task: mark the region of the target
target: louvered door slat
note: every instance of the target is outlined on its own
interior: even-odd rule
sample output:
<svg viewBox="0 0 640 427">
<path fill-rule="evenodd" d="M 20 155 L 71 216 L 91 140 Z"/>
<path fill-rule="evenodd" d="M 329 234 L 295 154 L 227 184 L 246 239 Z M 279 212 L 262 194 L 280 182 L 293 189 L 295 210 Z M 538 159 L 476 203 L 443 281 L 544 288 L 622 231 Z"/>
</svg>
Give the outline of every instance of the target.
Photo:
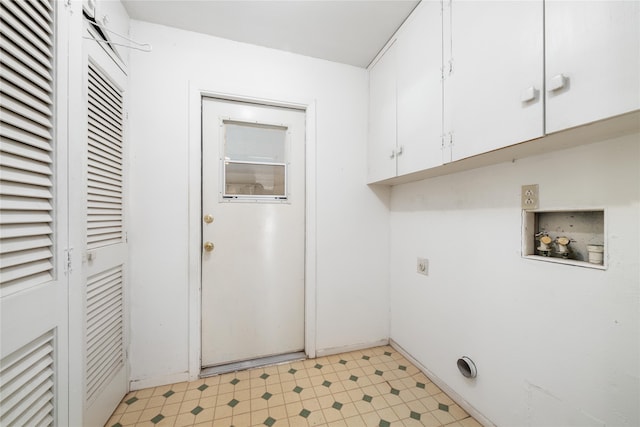
<svg viewBox="0 0 640 427">
<path fill-rule="evenodd" d="M 92 164 L 98 164 L 110 167 L 113 170 L 122 171 L 122 160 L 117 161 L 101 156 L 97 154 L 91 149 L 88 154 L 88 158 L 94 163 Z"/>
<path fill-rule="evenodd" d="M 42 49 L 45 53 L 50 50 L 53 44 L 52 39 L 52 34 L 51 22 L 43 23 L 43 25 L 39 25 L 37 18 L 32 15 L 27 13 L 20 7 L 19 3 L 14 1 L 10 2 L 2 2 L 2 5 L 8 13 L 2 15 L 3 20 L 5 20 L 11 25 L 22 33 L 23 33 L 35 44 L 42 42 L 49 46 Z"/>
<path fill-rule="evenodd" d="M 122 164 L 122 155 L 109 148 L 102 145 L 98 145 L 90 139 L 89 142 L 89 152 L 94 156 L 106 159 L 117 163 Z"/>
<path fill-rule="evenodd" d="M 0 67 L 0 82 L 2 82 L 2 86 L 5 86 L 5 82 L 7 82 L 25 93 L 25 96 L 29 96 L 40 101 L 44 105 L 51 105 L 51 95 L 48 88 L 43 89 L 23 76 L 8 67 Z"/>
<path fill-rule="evenodd" d="M 4 108 L 21 117 L 29 117 L 29 121 L 33 122 L 37 125 L 39 125 L 50 131 L 44 135 L 48 135 L 53 126 L 51 120 L 51 115 L 50 111 L 43 113 L 36 110 L 29 106 L 15 100 L 11 97 L 0 94 L 0 103 Z"/>
<path fill-rule="evenodd" d="M 19 349 L 3 358 L 0 362 L 0 426 L 18 426 L 37 425 L 44 420 L 53 420 L 53 402 L 55 382 L 54 371 L 54 332 L 48 332 Z"/>
<path fill-rule="evenodd" d="M 0 162 L 3 166 L 12 168 L 17 169 L 21 169 L 30 172 L 41 174 L 47 176 L 51 176 L 51 168 L 48 164 L 40 162 L 33 160 L 26 159 L 22 157 L 13 155 L 9 153 L 0 152 Z"/>
<path fill-rule="evenodd" d="M 22 210 L 26 211 L 41 210 L 45 210 L 49 211 L 52 207 L 50 200 L 42 198 L 38 198 L 18 197 L 6 195 L 0 193 L 2 196 L 2 208 L 5 210 Z"/>
<path fill-rule="evenodd" d="M 50 237 L 39 235 L 34 236 L 24 236 L 13 238 L 4 239 L 0 251 L 2 254 L 25 250 L 29 250 L 37 248 L 49 247 L 52 243 Z"/>
<path fill-rule="evenodd" d="M 87 310 L 86 333 L 87 360 L 86 367 L 87 389 L 87 399 L 91 398 L 115 373 L 124 363 L 122 330 L 123 324 L 122 305 L 123 301 L 122 288 L 122 267 L 116 267 L 89 278 L 87 285 Z"/>
<path fill-rule="evenodd" d="M 7 80 L 1 78 L 0 83 L 2 87 L 2 91 L 9 96 L 34 110 L 46 115 L 51 116 L 52 114 L 51 108 L 48 107 L 40 102 L 40 100 L 30 94 L 25 92 L 15 85 Z"/>
<path fill-rule="evenodd" d="M 4 26 L 0 32 L 1 35 L 5 37 L 5 42 L 7 47 L 13 54 L 16 59 L 46 80 L 51 80 L 52 78 L 50 74 L 51 70 L 49 60 L 51 60 L 38 49 L 23 38 L 9 26 Z"/>
<path fill-rule="evenodd" d="M 15 0 L 30 17 L 42 28 L 48 33 L 51 34 L 51 30 L 50 25 L 53 22 L 50 15 L 51 9 L 44 8 L 42 3 L 35 2 L 31 1 L 21 0 Z"/>
<path fill-rule="evenodd" d="M 39 212 L 34 212 L 24 213 L 12 211 L 0 211 L 0 216 L 2 224 L 38 223 L 49 222 L 52 220 L 51 214 L 47 211 Z"/>
<path fill-rule="evenodd" d="M 33 135 L 46 139 L 51 137 L 51 126 L 41 126 L 29 117 L 27 118 L 23 115 L 17 114 L 12 111 L 5 108 L 3 103 L 3 108 L 0 109 L 0 120 L 5 123 L 25 131 Z M 34 111 L 34 119 L 37 119 L 37 113 Z"/>
<path fill-rule="evenodd" d="M 96 119 L 102 120 L 120 134 L 122 131 L 122 124 L 119 116 L 120 110 L 120 105 L 118 105 L 111 99 L 105 98 L 106 93 L 94 93 L 96 92 L 90 94 L 89 99 L 90 111 Z"/>
<path fill-rule="evenodd" d="M 103 98 L 106 106 L 113 106 L 114 111 L 118 111 L 122 101 L 122 92 L 105 76 L 95 67 L 89 70 L 89 78 L 96 90 L 94 92 L 97 96 Z"/>
<path fill-rule="evenodd" d="M 0 189 L 0 194 L 6 195 L 35 198 L 45 199 L 45 200 L 49 198 L 51 194 L 51 190 L 49 188 L 45 187 L 24 184 L 6 181 L 1 184 Z M 6 210 L 7 209 L 4 204 L 3 206 Z"/>
<path fill-rule="evenodd" d="M 88 118 L 88 136 L 87 161 L 88 167 L 87 200 L 88 211 L 87 222 L 87 242 L 90 249 L 121 242 L 123 234 L 123 223 L 122 218 L 112 218 L 122 215 L 123 185 L 123 163 L 122 154 L 123 132 L 123 115 L 122 92 L 102 72 L 98 67 L 89 63 Z M 108 220 L 103 219 L 104 210 L 110 211 Z"/>
<path fill-rule="evenodd" d="M 4 66 L 12 70 L 16 74 L 21 76 L 25 79 L 36 85 L 45 92 L 50 92 L 51 81 L 45 78 L 33 71 L 27 66 L 23 64 L 9 54 L 3 54 L 2 62 Z M 10 72 L 6 74 L 10 76 Z"/>
<path fill-rule="evenodd" d="M 8 238 L 6 239 L 25 237 L 30 237 L 49 238 L 48 236 L 52 231 L 50 224 L 39 224 L 35 225 L 19 224 L 9 224 L 5 225 L 3 224 L 0 228 L 0 237 L 3 239 Z M 3 247 L 5 246 L 3 241 Z"/>
<path fill-rule="evenodd" d="M 101 125 L 90 118 L 89 121 L 90 126 L 89 135 L 89 141 L 92 146 L 102 146 L 104 150 L 109 151 L 109 150 L 113 151 L 115 155 L 122 155 L 121 150 L 122 150 L 118 140 L 105 132 L 100 128 Z"/>
</svg>

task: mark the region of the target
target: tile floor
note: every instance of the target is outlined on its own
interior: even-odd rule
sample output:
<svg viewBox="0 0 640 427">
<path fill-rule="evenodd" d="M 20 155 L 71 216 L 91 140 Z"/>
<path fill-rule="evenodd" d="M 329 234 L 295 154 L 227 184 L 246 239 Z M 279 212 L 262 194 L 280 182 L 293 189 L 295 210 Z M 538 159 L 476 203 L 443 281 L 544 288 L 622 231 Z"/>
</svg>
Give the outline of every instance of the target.
<svg viewBox="0 0 640 427">
<path fill-rule="evenodd" d="M 390 345 L 359 351 L 220 375 L 199 380 L 140 390 L 127 394 L 105 427 L 148 426 L 222 426 L 226 427 L 269 426 L 341 426 L 345 427 L 424 426 L 475 427 L 481 426 Z"/>
</svg>

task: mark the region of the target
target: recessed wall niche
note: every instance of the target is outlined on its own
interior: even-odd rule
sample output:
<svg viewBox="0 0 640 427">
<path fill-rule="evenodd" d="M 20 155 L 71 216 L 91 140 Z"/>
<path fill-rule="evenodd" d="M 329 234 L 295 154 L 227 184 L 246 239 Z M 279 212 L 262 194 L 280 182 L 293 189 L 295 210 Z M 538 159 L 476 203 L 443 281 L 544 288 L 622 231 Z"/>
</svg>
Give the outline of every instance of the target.
<svg viewBox="0 0 640 427">
<path fill-rule="evenodd" d="M 607 269 L 607 250 L 605 242 L 605 212 L 602 208 L 595 210 L 563 210 L 523 211 L 523 241 L 522 256 L 528 259 L 599 269 Z"/>
</svg>

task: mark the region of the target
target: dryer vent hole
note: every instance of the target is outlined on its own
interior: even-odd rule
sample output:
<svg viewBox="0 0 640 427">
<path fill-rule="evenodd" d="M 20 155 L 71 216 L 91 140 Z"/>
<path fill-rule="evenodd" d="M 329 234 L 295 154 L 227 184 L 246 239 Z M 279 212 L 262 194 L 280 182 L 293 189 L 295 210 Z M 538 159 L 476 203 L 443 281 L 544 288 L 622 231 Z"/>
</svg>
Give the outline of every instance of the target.
<svg viewBox="0 0 640 427">
<path fill-rule="evenodd" d="M 477 374 L 476 368 L 474 362 L 469 358 L 465 356 L 457 360 L 457 365 L 459 370 L 464 377 L 469 378 L 475 378 Z"/>
</svg>

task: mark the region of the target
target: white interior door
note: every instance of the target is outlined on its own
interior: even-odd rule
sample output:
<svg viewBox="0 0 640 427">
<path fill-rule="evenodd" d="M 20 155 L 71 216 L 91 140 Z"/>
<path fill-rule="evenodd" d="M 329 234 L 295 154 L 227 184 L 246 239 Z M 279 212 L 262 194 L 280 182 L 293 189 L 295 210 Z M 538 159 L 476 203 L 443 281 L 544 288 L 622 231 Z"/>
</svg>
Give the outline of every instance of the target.
<svg viewBox="0 0 640 427">
<path fill-rule="evenodd" d="M 125 113 L 126 75 L 112 57 L 109 45 L 90 40 L 94 33 L 87 29 L 85 42 L 84 83 L 86 106 L 86 136 L 84 149 L 85 159 L 83 178 L 85 189 L 83 196 L 85 204 L 82 232 L 85 249 L 83 256 L 83 313 L 84 409 L 83 426 L 102 426 L 128 390 L 128 377 L 126 357 L 125 296 L 127 245 L 125 230 L 125 182 L 126 178 Z"/>
<path fill-rule="evenodd" d="M 304 111 L 204 98 L 202 108 L 203 135 L 202 152 L 202 230 L 203 241 L 202 264 L 202 366 L 211 366 L 304 350 L 305 168 L 305 115 Z"/>
<path fill-rule="evenodd" d="M 0 426 L 68 425 L 68 299 L 67 165 L 61 153 L 66 152 L 65 127 L 66 88 L 63 79 L 57 77 L 66 59 L 64 50 L 55 47 L 55 40 L 64 38 L 61 21 L 66 24 L 62 3 L 41 0 L 28 2 L 0 2 L 2 26 L 0 65 L 0 284 Z"/>
</svg>

